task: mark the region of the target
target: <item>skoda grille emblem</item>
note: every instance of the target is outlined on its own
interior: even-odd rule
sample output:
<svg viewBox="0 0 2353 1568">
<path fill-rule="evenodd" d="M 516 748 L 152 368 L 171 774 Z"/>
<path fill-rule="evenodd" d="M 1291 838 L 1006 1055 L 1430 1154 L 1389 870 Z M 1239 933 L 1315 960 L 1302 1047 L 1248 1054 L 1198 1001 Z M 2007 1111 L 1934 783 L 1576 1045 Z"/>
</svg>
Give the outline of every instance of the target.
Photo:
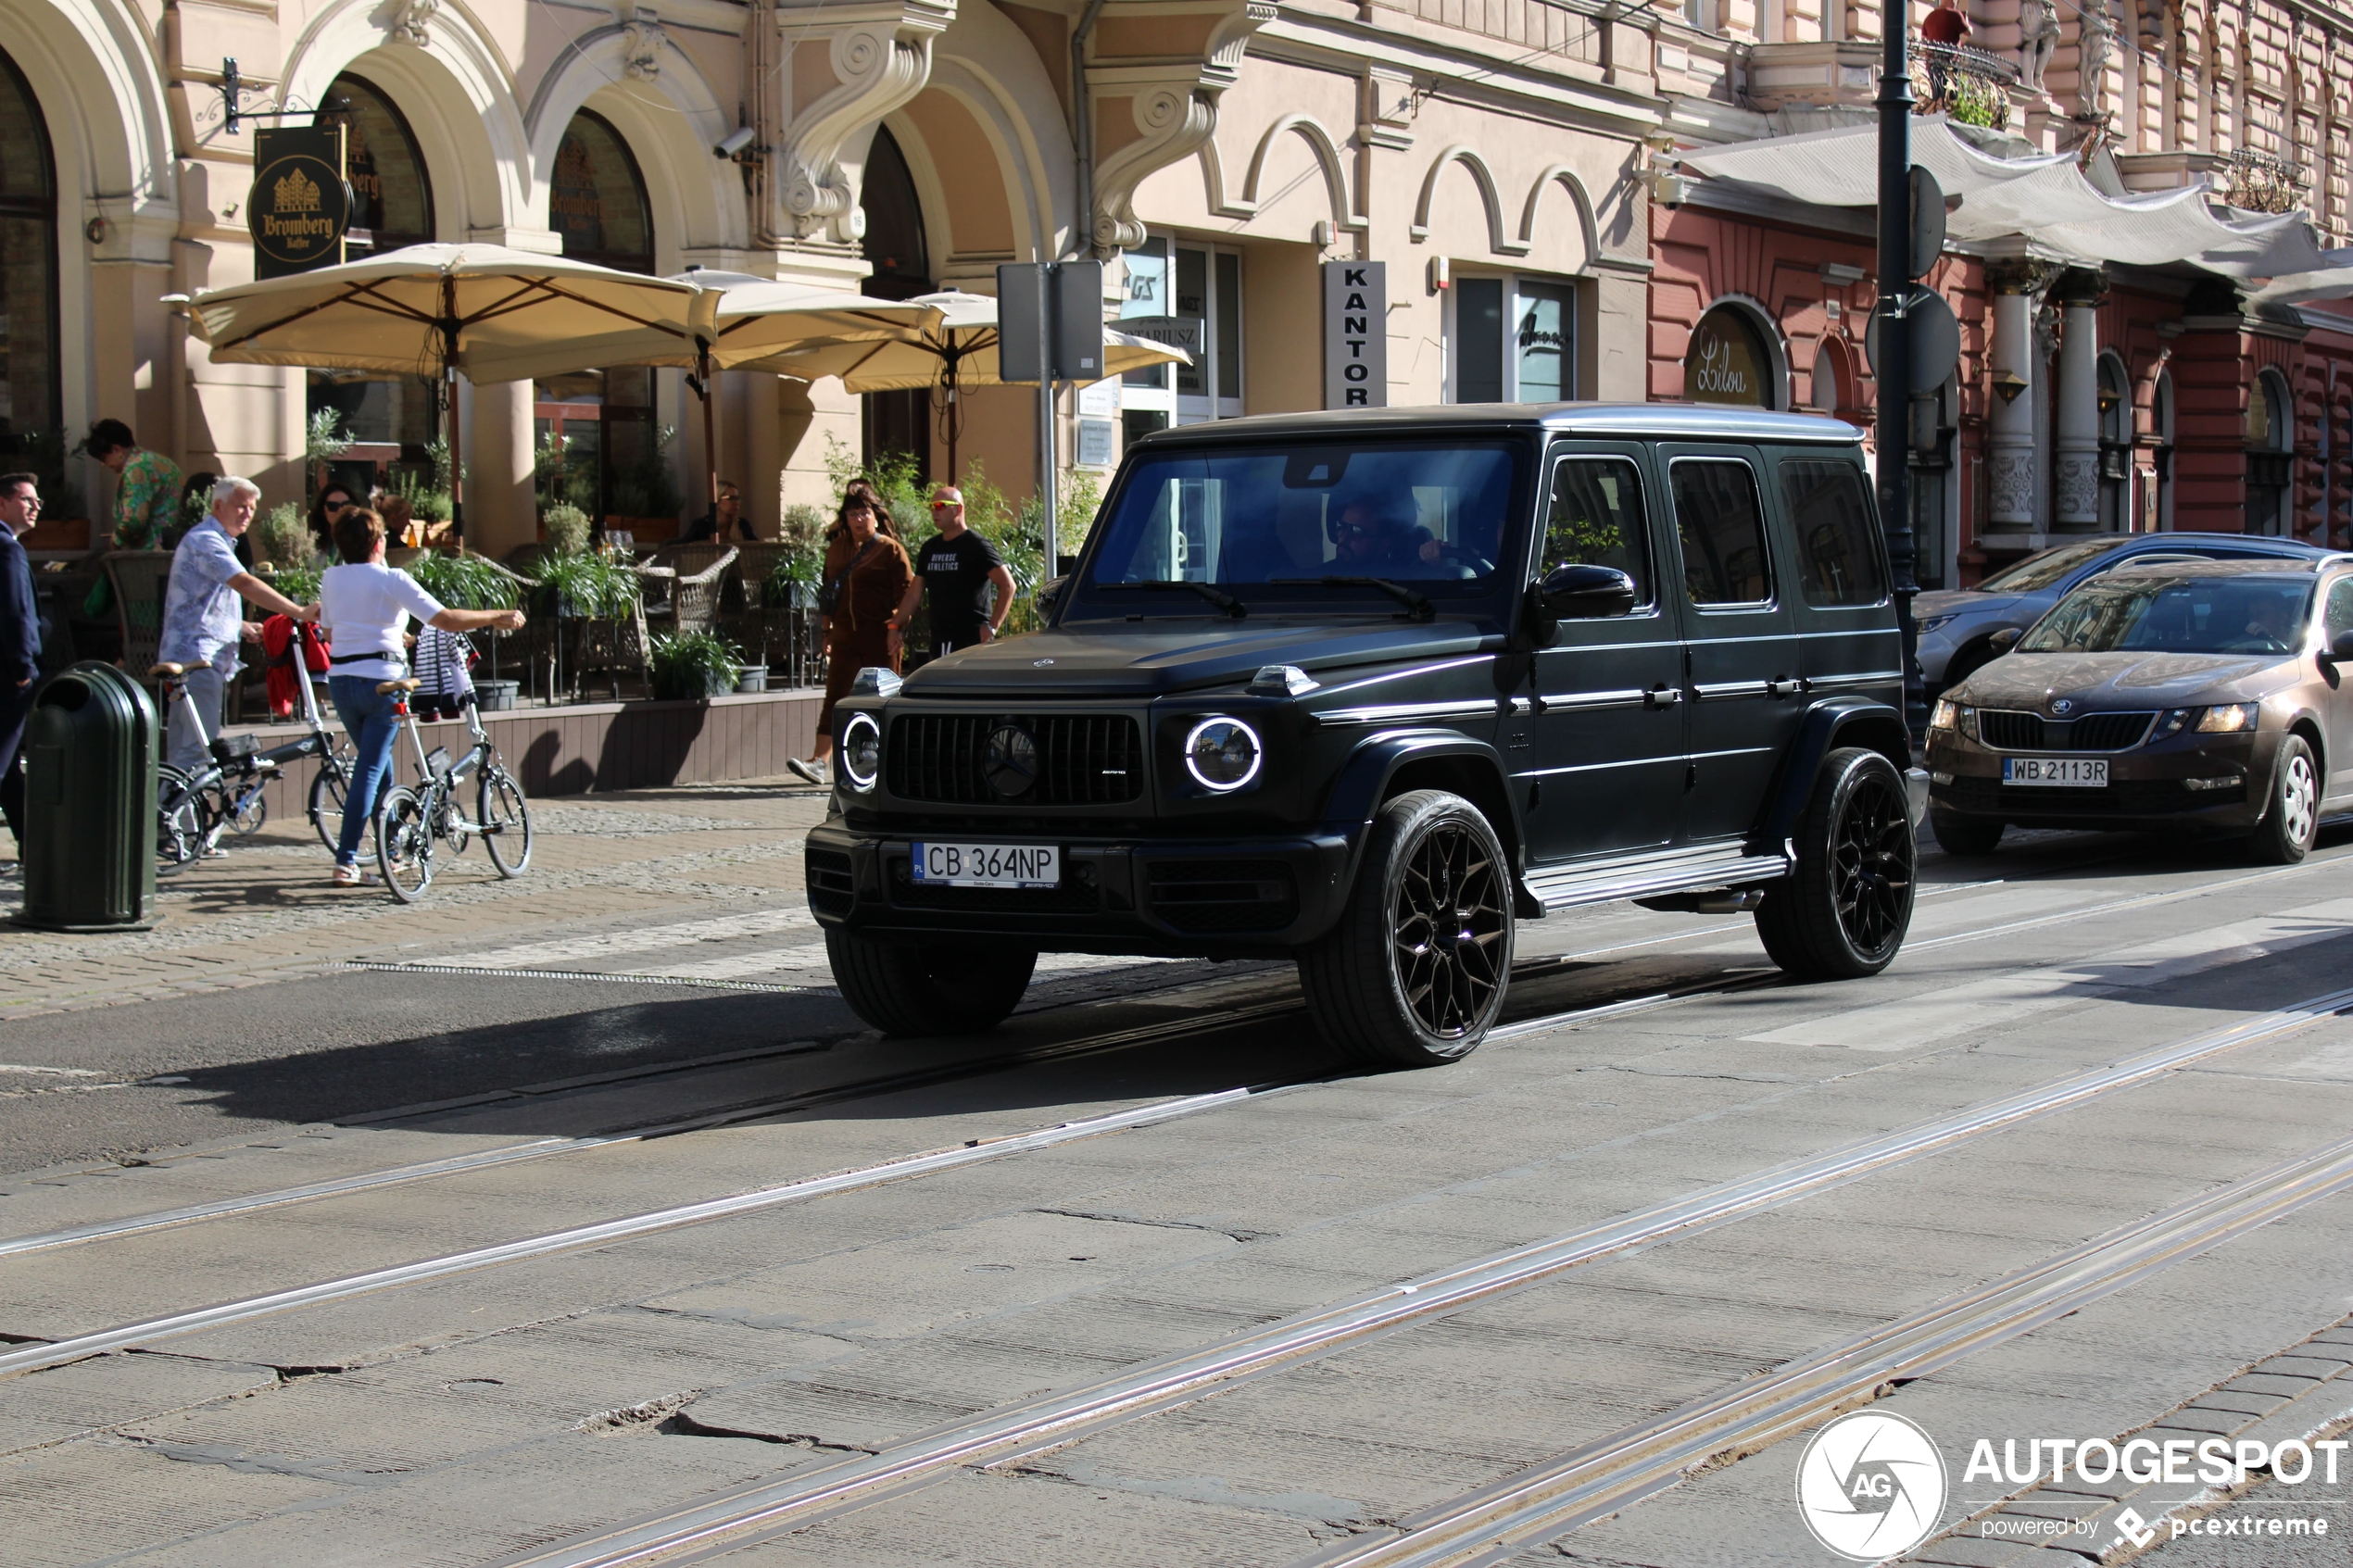
<svg viewBox="0 0 2353 1568">
<path fill-rule="evenodd" d="M 1056 661 L 1051 658 L 1043 658 L 1033 660 L 1033 668 L 1046 668 L 1053 665 Z"/>
<path fill-rule="evenodd" d="M 1013 800 L 1029 793 L 1037 777 L 1038 759 L 1036 739 L 1025 726 L 1011 721 L 999 723 L 988 736 L 982 763 L 983 774 L 990 788 L 1000 797 Z"/>
<path fill-rule="evenodd" d="M 2061 697 L 2052 703 L 2052 712 L 2056 715 L 2063 717 L 2073 711 L 2074 704 L 2071 699 Z"/>
</svg>

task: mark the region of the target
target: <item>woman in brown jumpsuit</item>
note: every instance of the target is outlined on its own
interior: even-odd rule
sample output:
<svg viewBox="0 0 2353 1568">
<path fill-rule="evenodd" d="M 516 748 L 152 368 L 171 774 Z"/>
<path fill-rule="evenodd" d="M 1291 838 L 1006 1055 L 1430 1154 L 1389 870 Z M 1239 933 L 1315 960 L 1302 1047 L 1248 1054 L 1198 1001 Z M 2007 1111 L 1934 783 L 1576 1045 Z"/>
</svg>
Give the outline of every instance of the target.
<svg viewBox="0 0 2353 1568">
<path fill-rule="evenodd" d="M 878 494 L 863 481 L 854 481 L 847 487 L 836 524 L 829 531 L 822 574 L 826 583 L 841 578 L 839 592 L 824 622 L 829 663 L 825 700 L 820 713 L 814 755 L 811 760 L 788 759 L 791 771 L 813 783 L 825 782 L 827 762 L 834 746 L 833 710 L 862 668 L 879 666 L 898 672 L 900 658 L 890 646 L 888 620 L 913 581 L 913 572 L 895 523 Z"/>
</svg>

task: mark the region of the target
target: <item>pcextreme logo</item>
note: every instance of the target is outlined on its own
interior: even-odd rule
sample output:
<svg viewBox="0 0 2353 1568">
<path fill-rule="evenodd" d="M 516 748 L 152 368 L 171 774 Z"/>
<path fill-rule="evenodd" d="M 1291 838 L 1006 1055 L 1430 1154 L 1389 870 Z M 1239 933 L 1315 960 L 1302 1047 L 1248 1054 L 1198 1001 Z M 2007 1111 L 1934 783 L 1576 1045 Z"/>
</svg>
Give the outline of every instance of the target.
<svg viewBox="0 0 2353 1568">
<path fill-rule="evenodd" d="M 1944 1459 L 1933 1442 L 1920 1427 L 1901 1416 L 1866 1410 L 1836 1419 L 1818 1431 L 1800 1459 L 1795 1497 L 1808 1529 L 1828 1550 L 1853 1562 L 1878 1562 L 1911 1550 L 1936 1530 L 1944 1507 L 1947 1480 Z"/>
</svg>

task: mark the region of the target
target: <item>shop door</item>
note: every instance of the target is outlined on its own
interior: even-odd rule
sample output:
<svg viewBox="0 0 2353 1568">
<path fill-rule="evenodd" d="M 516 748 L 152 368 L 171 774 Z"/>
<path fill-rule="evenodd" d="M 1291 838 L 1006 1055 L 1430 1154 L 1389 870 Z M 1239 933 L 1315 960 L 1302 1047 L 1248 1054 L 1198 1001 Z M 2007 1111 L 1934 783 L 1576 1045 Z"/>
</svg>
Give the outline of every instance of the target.
<svg viewBox="0 0 2353 1568">
<path fill-rule="evenodd" d="M 1690 694 L 1687 838 L 1695 845 L 1744 839 L 1755 826 L 1781 759 L 1793 740 L 1802 714 L 1800 646 L 1767 532 L 1759 454 L 1748 447 L 1661 447 L 1667 462 L 1687 647 L 1686 680 Z"/>
<path fill-rule="evenodd" d="M 1681 701 L 1682 657 L 1672 600 L 1660 593 L 1655 562 L 1673 558 L 1659 538 L 1639 447 L 1581 446 L 1554 458 L 1550 474 L 1546 518 L 1534 573 L 1537 579 L 1563 564 L 1599 564 L 1621 570 L 1636 580 L 1641 603 L 1625 616 L 1562 621 L 1554 642 L 1533 656 L 1533 684 L 1538 705 L 1528 724 L 1531 744 L 1524 771 L 1516 775 L 1528 806 L 1532 861 L 1540 864 L 1669 846 L 1684 802 L 1686 704 Z"/>
</svg>

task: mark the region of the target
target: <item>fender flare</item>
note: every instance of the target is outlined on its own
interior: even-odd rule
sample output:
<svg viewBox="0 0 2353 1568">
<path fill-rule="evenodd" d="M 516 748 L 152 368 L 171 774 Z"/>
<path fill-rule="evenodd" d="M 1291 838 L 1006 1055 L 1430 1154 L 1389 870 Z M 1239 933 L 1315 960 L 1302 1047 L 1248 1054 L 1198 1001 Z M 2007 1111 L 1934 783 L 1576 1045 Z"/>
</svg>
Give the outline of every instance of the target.
<svg viewBox="0 0 2353 1568">
<path fill-rule="evenodd" d="M 1902 773 L 1910 767 L 1910 746 L 1901 714 L 1890 705 L 1859 696 L 1824 698 L 1810 708 L 1778 774 L 1753 846 L 1759 853 L 1780 848 L 1792 836 L 1810 797 L 1816 774 L 1827 754 L 1843 745 L 1866 745 L 1887 755 Z"/>
<path fill-rule="evenodd" d="M 1323 816 L 1326 831 L 1346 835 L 1351 843 L 1349 872 L 1352 882 L 1368 827 L 1392 780 L 1403 768 L 1421 762 L 1457 759 L 1490 775 L 1504 820 L 1493 822 L 1516 872 L 1524 867 L 1527 839 L 1518 803 L 1508 784 L 1509 772 L 1492 744 L 1450 730 L 1386 731 L 1366 737 L 1350 753 L 1327 794 Z M 1478 802 L 1491 818 L 1498 815 L 1492 800 Z"/>
</svg>

